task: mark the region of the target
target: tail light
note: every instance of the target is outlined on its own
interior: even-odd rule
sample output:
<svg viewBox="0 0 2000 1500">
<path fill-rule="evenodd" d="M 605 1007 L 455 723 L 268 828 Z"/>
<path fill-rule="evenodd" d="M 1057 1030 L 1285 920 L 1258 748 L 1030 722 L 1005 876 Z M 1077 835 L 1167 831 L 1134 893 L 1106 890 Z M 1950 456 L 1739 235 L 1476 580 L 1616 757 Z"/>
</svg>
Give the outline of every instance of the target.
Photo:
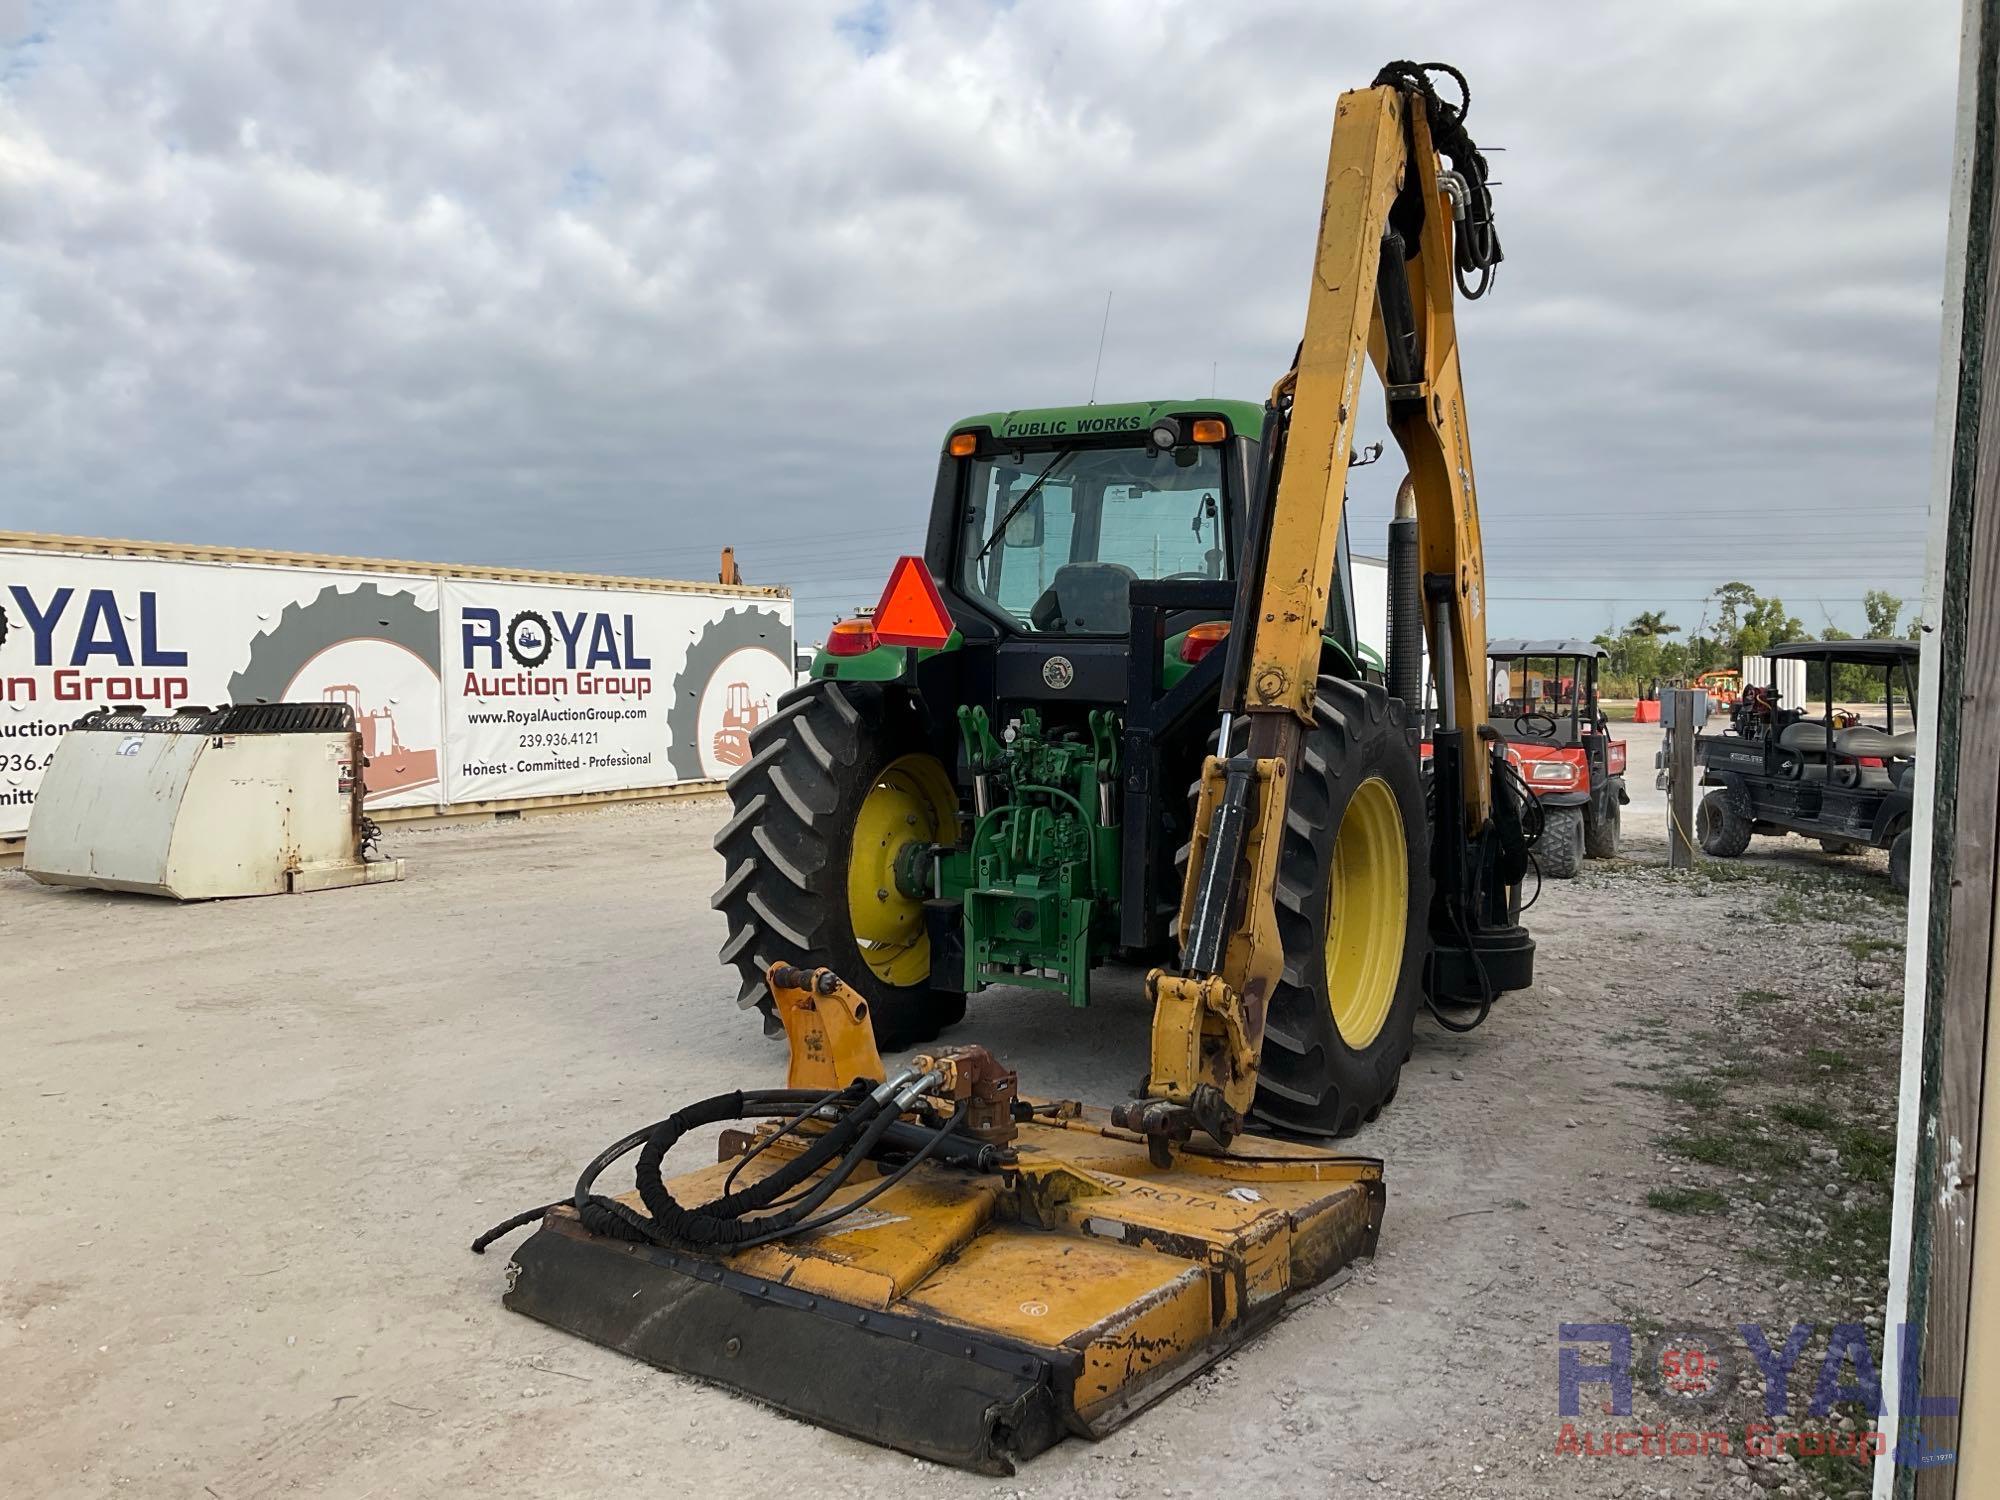
<svg viewBox="0 0 2000 1500">
<path fill-rule="evenodd" d="M 864 618 L 839 621 L 830 630 L 825 643 L 825 649 L 830 656 L 849 657 L 866 654 L 876 648 L 877 642 L 872 623 Z"/>
<path fill-rule="evenodd" d="M 1226 639 L 1230 630 L 1230 623 L 1225 620 L 1197 624 L 1188 630 L 1182 640 L 1179 650 L 1179 657 L 1183 662 L 1191 664 L 1198 663 Z"/>
<path fill-rule="evenodd" d="M 1623 774 L 1627 767 L 1627 746 L 1622 742 L 1614 742 L 1608 747 L 1607 758 L 1607 769 L 1610 774 Z"/>
</svg>

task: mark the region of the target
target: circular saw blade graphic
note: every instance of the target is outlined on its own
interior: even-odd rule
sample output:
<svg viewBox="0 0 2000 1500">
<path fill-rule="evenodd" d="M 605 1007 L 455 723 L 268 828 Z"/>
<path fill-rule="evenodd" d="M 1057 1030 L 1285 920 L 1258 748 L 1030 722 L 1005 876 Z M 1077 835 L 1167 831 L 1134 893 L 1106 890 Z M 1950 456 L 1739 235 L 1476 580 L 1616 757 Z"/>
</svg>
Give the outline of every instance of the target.
<svg viewBox="0 0 2000 1500">
<path fill-rule="evenodd" d="M 772 709 L 762 696 L 750 694 L 748 685 L 722 680 L 721 668 L 737 653 L 748 650 L 765 651 L 789 671 L 789 627 L 778 613 L 757 607 L 731 610 L 705 627 L 696 638 L 676 679 L 667 718 L 669 738 L 668 759 L 677 780 L 715 779 L 749 759 L 749 733 Z M 720 726 L 711 734 L 708 754 L 704 755 L 701 733 L 705 702 L 711 694 L 725 695 Z M 730 697 L 732 686 L 741 690 Z"/>
<path fill-rule="evenodd" d="M 229 680 L 230 702 L 237 704 L 283 701 L 298 689 L 314 700 L 346 701 L 353 707 L 368 763 L 364 776 L 368 800 L 437 782 L 440 755 L 436 745 L 404 745 L 403 732 L 418 738 L 435 736 L 434 725 L 398 723 L 391 705 L 365 700 L 362 687 L 351 681 L 301 682 L 301 676 L 317 659 L 338 646 L 375 641 L 395 646 L 420 661 L 434 680 L 441 674 L 438 612 L 420 605 L 407 590 L 387 591 L 370 581 L 345 592 L 337 585 L 326 585 L 313 600 L 287 604 L 275 625 L 252 640 L 246 665 Z"/>
</svg>

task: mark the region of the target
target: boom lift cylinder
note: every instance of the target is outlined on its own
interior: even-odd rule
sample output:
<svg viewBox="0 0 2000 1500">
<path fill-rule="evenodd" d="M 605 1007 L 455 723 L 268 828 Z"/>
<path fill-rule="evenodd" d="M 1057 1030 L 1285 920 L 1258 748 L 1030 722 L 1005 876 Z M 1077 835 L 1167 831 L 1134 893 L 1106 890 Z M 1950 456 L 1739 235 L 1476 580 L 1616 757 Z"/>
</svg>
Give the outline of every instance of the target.
<svg viewBox="0 0 2000 1500">
<path fill-rule="evenodd" d="M 1388 526 L 1387 553 L 1388 626 L 1387 673 L 1389 694 L 1414 710 L 1420 700 L 1424 626 L 1424 610 L 1419 573 L 1419 541 L 1412 484 L 1407 476 L 1399 486 L 1394 517 Z"/>
</svg>

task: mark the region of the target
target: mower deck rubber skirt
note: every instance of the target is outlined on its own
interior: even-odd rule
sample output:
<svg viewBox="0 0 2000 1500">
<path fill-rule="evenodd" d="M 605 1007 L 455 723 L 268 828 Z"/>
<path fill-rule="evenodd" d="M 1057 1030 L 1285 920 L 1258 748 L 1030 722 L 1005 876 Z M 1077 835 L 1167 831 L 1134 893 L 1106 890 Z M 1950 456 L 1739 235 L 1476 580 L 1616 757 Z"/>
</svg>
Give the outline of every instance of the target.
<svg viewBox="0 0 2000 1500">
<path fill-rule="evenodd" d="M 1003 1475 L 1069 1434 L 1098 1438 L 1270 1324 L 1288 1304 L 1375 1248 L 1384 1197 L 1380 1162 L 1286 1142 L 1244 1138 L 1230 1154 L 1183 1150 L 1166 1169 L 1152 1166 L 1145 1143 L 1092 1110 L 1022 1126 L 1014 1166 L 988 1175 L 925 1165 L 847 1219 L 810 1236 L 732 1252 L 683 1251 L 592 1234 L 567 1206 L 553 1209 L 513 1257 L 505 1306 L 663 1368 L 710 1381 L 800 1418 L 844 1433 L 968 1470 Z M 725 1162 L 676 1178 L 668 1185 L 681 1203 L 711 1200 L 748 1137 L 724 1135 Z M 782 1141 L 747 1166 L 746 1177 L 772 1169 L 795 1142 Z M 850 1181 L 831 1202 L 867 1191 L 871 1181 Z"/>
<path fill-rule="evenodd" d="M 553 1219 L 518 1249 L 514 1284 L 505 1306 L 668 1370 L 706 1380 L 822 1426 L 958 1467 L 990 1473 L 1012 1472 L 1003 1455 L 1026 1458 L 1043 1451 L 1062 1436 L 1056 1386 L 1045 1352 L 993 1343 L 914 1320 L 813 1296 L 655 1247 L 607 1240 Z"/>
</svg>

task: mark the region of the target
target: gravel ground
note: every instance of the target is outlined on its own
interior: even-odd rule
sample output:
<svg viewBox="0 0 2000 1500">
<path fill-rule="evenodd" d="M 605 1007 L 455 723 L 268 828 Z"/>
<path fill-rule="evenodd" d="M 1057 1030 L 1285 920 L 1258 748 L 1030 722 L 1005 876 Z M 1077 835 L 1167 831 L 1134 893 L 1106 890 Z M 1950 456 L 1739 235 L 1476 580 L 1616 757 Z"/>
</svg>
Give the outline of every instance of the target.
<svg viewBox="0 0 2000 1500">
<path fill-rule="evenodd" d="M 1008 1481 L 980 1480 L 824 1433 L 501 1312 L 504 1257 L 466 1254 L 471 1233 L 562 1188 L 600 1145 L 678 1101 L 781 1076 L 783 1054 L 729 1005 L 733 984 L 715 965 L 713 802 L 656 804 L 494 826 L 391 831 L 413 871 L 402 886 L 183 908 L 0 878 L 6 1003 L 0 1009 L 0 1187 L 0 1463 L 19 1494 L 349 1497 L 532 1491 L 580 1497 L 639 1486 L 663 1494 L 1174 1495 L 1539 1497 L 1844 1493 L 1860 1472 L 1844 1459 L 1744 1460 L 1742 1426 L 1760 1415 L 1761 1385 L 1723 1380 L 1718 1411 L 1677 1416 L 1642 1391 L 1633 1418 L 1604 1415 L 1605 1387 L 1586 1387 L 1577 1439 L 1656 1424 L 1727 1431 L 1733 1453 L 1677 1457 L 1560 1454 L 1559 1324 L 1623 1321 L 1644 1341 L 1665 1327 L 1813 1324 L 1782 1427 L 1853 1422 L 1850 1408 L 1804 1423 L 1831 1325 L 1880 1317 L 1903 923 L 1875 855 L 1836 860 L 1799 841 L 1760 841 L 1745 859 L 1686 876 L 1664 870 L 1664 807 L 1651 786 L 1653 733 L 1634 725 L 1627 856 L 1545 889 L 1533 912 L 1541 978 L 1468 1038 L 1422 1023 L 1399 1101 L 1353 1145 L 1388 1161 L 1389 1203 L 1379 1259 L 1104 1442 L 1065 1444 Z M 1028 1091 L 1113 1101 L 1137 1070 L 1148 1018 L 1136 975 L 1109 975 L 1084 1013 L 1020 992 L 982 996 L 966 1030 L 1016 1065 Z"/>
</svg>

